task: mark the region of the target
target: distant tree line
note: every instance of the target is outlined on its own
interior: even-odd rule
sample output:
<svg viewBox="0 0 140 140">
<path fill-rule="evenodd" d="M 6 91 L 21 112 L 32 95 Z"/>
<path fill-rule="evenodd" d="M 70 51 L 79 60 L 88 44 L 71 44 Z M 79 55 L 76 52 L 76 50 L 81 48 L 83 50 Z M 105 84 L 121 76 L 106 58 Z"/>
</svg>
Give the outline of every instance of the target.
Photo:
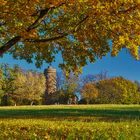
<svg viewBox="0 0 140 140">
<path fill-rule="evenodd" d="M 139 104 L 140 102 L 140 96 L 139 85 L 129 80 L 125 79 L 122 77 L 113 77 L 115 78 L 111 78 L 103 80 L 102 80 L 95 82 L 86 83 L 83 87 L 81 91 L 82 98 L 80 102 L 81 103 L 87 103 L 95 104 L 93 103 L 100 104 Z"/>
<path fill-rule="evenodd" d="M 102 73 L 92 75 L 92 74 L 84 76 L 77 76 L 72 73 L 67 77 L 66 78 L 65 73 L 61 72 L 57 73 L 57 91 L 53 94 L 51 95 L 50 99 L 53 105 L 54 104 L 139 104 L 140 102 L 140 85 L 138 81 L 133 82 L 122 77 L 109 77 L 107 71 L 100 72 Z M 0 67 L 0 105 L 6 106 L 7 105 L 35 105 L 44 104 L 44 100 L 45 84 L 46 83 L 45 78 L 43 73 L 41 73 L 31 70 L 24 70 L 20 68 L 20 67 L 16 65 L 13 67 L 11 67 L 7 64 L 1 64 Z"/>
</svg>

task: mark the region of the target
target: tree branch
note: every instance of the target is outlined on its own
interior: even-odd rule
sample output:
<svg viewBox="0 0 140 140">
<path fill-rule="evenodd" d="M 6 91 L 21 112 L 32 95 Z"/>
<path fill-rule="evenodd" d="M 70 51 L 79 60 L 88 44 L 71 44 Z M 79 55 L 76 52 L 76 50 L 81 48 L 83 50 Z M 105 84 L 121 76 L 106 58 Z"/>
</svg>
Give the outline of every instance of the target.
<svg viewBox="0 0 140 140">
<path fill-rule="evenodd" d="M 120 13 L 124 13 L 129 12 L 136 9 L 137 7 L 137 5 L 133 6 L 128 8 L 129 9 L 117 11 Z"/>
<path fill-rule="evenodd" d="M 59 7 L 63 5 L 64 4 L 66 3 L 61 3 L 60 5 L 48 8 L 48 7 L 44 9 L 39 10 L 39 11 L 32 15 L 33 16 L 35 16 L 39 14 L 38 18 L 36 19 L 34 23 L 27 28 L 27 32 L 29 32 L 31 30 L 36 28 L 44 17 L 45 15 L 46 17 L 46 15 L 49 11 Z"/>
<path fill-rule="evenodd" d="M 137 5 L 130 7 L 127 9 L 123 10 L 119 10 L 118 13 L 118 14 L 123 13 L 124 14 L 131 11 L 136 9 L 137 7 Z M 110 13 L 113 14 L 117 15 L 115 14 L 117 14 L 116 10 L 114 10 Z"/>
<path fill-rule="evenodd" d="M 7 51 L 14 45 L 18 42 L 20 41 L 21 37 L 22 36 L 17 36 L 13 38 L 12 39 L 2 46 L 0 48 L 0 56 L 1 56 Z"/>
<path fill-rule="evenodd" d="M 90 17 L 87 15 L 86 14 L 85 18 L 84 18 L 76 24 L 75 29 L 87 19 Z"/>
<path fill-rule="evenodd" d="M 36 43 L 39 42 L 37 43 L 42 42 L 47 42 L 57 40 L 62 38 L 68 35 L 66 32 L 65 34 L 64 34 L 60 36 L 53 37 L 45 39 L 26 39 L 23 41 L 27 42 Z"/>
<path fill-rule="evenodd" d="M 6 24 L 6 22 L 0 22 L 0 26 L 2 26 Z"/>
<path fill-rule="evenodd" d="M 69 34 L 67 33 L 62 33 L 61 35 L 57 36 L 44 39 L 29 38 L 29 39 L 22 40 L 24 42 L 37 43 L 41 42 L 39 43 L 43 42 L 47 42 L 56 40 L 61 39 L 64 37 L 65 37 Z M 0 48 L 0 57 L 2 55 L 14 45 L 18 42 L 20 41 L 22 37 L 21 36 L 17 36 L 13 38 L 1 47 Z M 74 32 L 78 31 L 76 30 L 75 29 L 76 28 L 86 20 L 89 16 L 86 16 L 86 17 L 82 19 L 82 20 L 77 23 L 74 29 L 73 32 Z"/>
<path fill-rule="evenodd" d="M 68 33 L 62 33 L 61 35 L 49 38 L 45 39 L 32 39 L 34 38 L 28 39 L 23 40 L 26 42 L 34 43 L 41 42 L 47 42 L 57 40 L 62 38 L 68 35 Z M 85 21 L 89 16 L 88 15 L 86 16 L 81 20 L 78 22 L 74 28 L 73 32 L 76 32 L 77 31 L 77 27 Z"/>
</svg>

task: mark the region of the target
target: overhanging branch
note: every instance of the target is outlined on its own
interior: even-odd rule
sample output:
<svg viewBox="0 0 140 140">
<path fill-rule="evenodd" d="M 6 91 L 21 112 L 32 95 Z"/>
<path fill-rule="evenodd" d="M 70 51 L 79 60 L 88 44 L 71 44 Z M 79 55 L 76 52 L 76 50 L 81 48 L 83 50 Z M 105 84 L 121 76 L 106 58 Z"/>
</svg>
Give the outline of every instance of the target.
<svg viewBox="0 0 140 140">
<path fill-rule="evenodd" d="M 35 43 L 39 42 L 37 43 L 42 42 L 47 42 L 57 40 L 62 38 L 68 35 L 68 33 L 64 33 L 61 35 L 57 36 L 45 39 L 36 39 L 32 38 L 23 40 L 26 42 Z M 78 29 L 76 28 L 83 23 L 86 19 L 88 19 L 89 16 L 88 15 L 86 16 L 81 20 L 78 22 L 74 28 L 73 32 L 74 32 L 78 31 L 74 29 Z"/>
<path fill-rule="evenodd" d="M 77 29 L 77 27 L 81 25 L 84 21 L 88 19 L 89 17 L 87 14 L 83 19 L 76 24 L 75 29 Z"/>
<path fill-rule="evenodd" d="M 36 28 L 43 19 L 45 15 L 46 17 L 46 15 L 49 11 L 57 8 L 63 5 L 64 4 L 66 3 L 61 3 L 60 5 L 48 8 L 48 7 L 44 9 L 39 10 L 38 12 L 32 15 L 33 16 L 39 15 L 38 16 L 38 17 L 33 24 L 28 27 L 27 29 L 28 33 L 29 31 Z"/>
<path fill-rule="evenodd" d="M 122 10 L 118 10 L 118 12 L 115 10 L 112 11 L 111 14 L 116 14 L 114 15 L 118 14 L 122 14 L 120 13 L 124 14 L 128 12 L 130 12 L 136 9 L 137 7 L 137 5 L 130 7 L 127 9 Z"/>
<path fill-rule="evenodd" d="M 34 43 L 38 43 L 41 42 L 39 43 L 43 42 L 47 42 L 57 40 L 62 38 L 68 35 L 67 33 L 64 34 L 60 36 L 53 37 L 45 39 L 34 39 L 32 38 L 23 40 L 26 42 Z"/>
<path fill-rule="evenodd" d="M 53 41 L 61 39 L 64 37 L 65 37 L 70 33 L 66 32 L 68 33 L 63 33 L 60 35 L 44 39 L 31 38 L 23 39 L 25 40 L 22 39 L 23 42 L 37 43 Z M 7 42 L 7 43 L 0 47 L 0 57 L 2 55 L 7 51 L 14 45 L 21 40 L 22 37 L 21 36 L 17 36 L 13 38 Z M 82 24 L 89 16 L 85 16 L 83 19 L 78 22 L 72 31 L 72 32 L 76 32 L 78 30 L 75 30 L 78 26 Z"/>
<path fill-rule="evenodd" d="M 0 48 L 0 56 L 1 56 L 14 45 L 18 42 L 20 41 L 21 37 L 22 36 L 17 36 L 13 38 L 12 39 L 2 46 Z"/>
</svg>

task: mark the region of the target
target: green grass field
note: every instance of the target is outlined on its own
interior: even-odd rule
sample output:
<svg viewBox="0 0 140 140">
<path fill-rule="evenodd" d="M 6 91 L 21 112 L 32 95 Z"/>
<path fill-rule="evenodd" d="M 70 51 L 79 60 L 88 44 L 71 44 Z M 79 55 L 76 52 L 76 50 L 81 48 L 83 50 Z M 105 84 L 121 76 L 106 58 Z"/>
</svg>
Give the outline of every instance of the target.
<svg viewBox="0 0 140 140">
<path fill-rule="evenodd" d="M 0 107 L 0 140 L 22 140 L 26 139 L 37 140 L 44 140 L 42 139 L 51 140 L 66 140 L 64 139 L 73 140 L 88 140 L 92 139 L 99 140 L 140 140 L 140 105 L 70 105 L 66 106 L 62 105 L 55 105 L 51 106 L 31 106 L 9 107 Z"/>
</svg>

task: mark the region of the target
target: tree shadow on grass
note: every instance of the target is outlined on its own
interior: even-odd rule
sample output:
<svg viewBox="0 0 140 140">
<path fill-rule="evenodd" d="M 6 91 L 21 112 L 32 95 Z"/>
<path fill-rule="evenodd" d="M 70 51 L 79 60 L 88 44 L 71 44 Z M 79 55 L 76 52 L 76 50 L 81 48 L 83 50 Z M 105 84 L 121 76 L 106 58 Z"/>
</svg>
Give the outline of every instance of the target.
<svg viewBox="0 0 140 140">
<path fill-rule="evenodd" d="M 114 121 L 131 120 L 140 120 L 140 112 L 139 110 L 129 109 L 80 109 L 59 109 L 61 108 L 55 109 L 51 109 L 47 108 L 49 109 L 12 109 L 8 109 L 0 110 L 0 118 L 38 118 L 43 118 L 49 120 L 69 120 L 74 121 L 78 120 L 85 121 Z"/>
</svg>

